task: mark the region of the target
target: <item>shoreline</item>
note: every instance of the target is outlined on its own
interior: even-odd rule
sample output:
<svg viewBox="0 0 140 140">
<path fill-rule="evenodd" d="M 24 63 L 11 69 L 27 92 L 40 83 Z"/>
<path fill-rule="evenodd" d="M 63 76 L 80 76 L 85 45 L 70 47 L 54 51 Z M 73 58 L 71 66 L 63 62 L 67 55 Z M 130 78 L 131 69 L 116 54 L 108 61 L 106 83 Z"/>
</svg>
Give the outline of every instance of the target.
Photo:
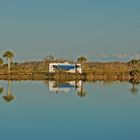
<svg viewBox="0 0 140 140">
<path fill-rule="evenodd" d="M 70 81 L 74 80 L 76 81 L 78 80 L 87 81 L 91 82 L 89 81 L 130 81 L 132 79 L 138 80 L 139 82 L 140 78 L 140 75 L 136 76 L 135 77 L 128 74 L 129 73 L 123 74 L 85 74 L 87 73 L 82 74 L 78 74 L 64 73 L 52 73 L 54 74 L 48 73 L 43 74 L 39 73 L 41 74 L 35 73 L 31 73 L 27 74 L 0 74 L 0 80 L 55 80 Z"/>
</svg>

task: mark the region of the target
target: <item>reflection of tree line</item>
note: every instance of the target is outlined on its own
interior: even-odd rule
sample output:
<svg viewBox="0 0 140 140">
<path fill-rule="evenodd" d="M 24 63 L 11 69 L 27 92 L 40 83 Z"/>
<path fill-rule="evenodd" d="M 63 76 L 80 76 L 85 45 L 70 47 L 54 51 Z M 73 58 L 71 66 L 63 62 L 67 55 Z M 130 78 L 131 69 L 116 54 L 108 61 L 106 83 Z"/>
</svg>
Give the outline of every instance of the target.
<svg viewBox="0 0 140 140">
<path fill-rule="evenodd" d="M 129 91 L 130 91 L 132 95 L 136 95 L 138 92 L 138 86 L 140 83 L 140 81 L 138 80 L 134 77 L 130 79 L 129 82 L 129 84 L 130 82 L 132 86 Z M 110 81 L 103 81 L 103 85 L 106 86 L 108 86 L 116 82 Z"/>
<path fill-rule="evenodd" d="M 14 97 L 11 92 L 11 80 L 8 80 L 7 83 L 7 89 L 5 94 L 5 90 L 4 86 L 0 86 L 0 93 L 3 99 L 7 102 L 11 102 L 14 98 Z M 88 93 L 84 90 L 83 83 L 82 81 L 81 89 L 77 91 L 77 95 L 80 97 L 85 97 L 87 94 Z M 4 94 L 6 95 L 3 95 Z"/>
<path fill-rule="evenodd" d="M 9 79 L 7 82 L 7 89 L 5 94 L 4 92 L 5 90 L 3 86 L 0 87 L 0 94 L 2 94 L 2 98 L 7 102 L 9 102 L 13 100 L 14 98 L 14 97 L 11 92 L 11 82 Z M 138 92 L 138 86 L 140 83 L 140 81 L 133 78 L 129 80 L 129 81 L 132 85 L 131 89 L 129 91 L 133 94 L 131 95 L 136 95 Z M 87 94 L 86 90 L 84 88 L 84 83 L 83 81 L 80 89 L 80 90 L 77 91 L 77 95 L 80 97 L 85 97 Z M 45 83 L 48 84 L 48 82 Z M 111 82 L 106 82 L 109 83 Z M 4 94 L 6 95 L 3 95 Z"/>
<path fill-rule="evenodd" d="M 131 90 L 129 90 L 132 95 L 136 95 L 138 92 L 138 86 L 140 83 L 140 81 L 134 78 L 131 79 L 127 82 L 131 83 L 132 87 L 129 89 Z M 82 82 L 81 88 L 78 92 L 77 90 L 77 95 L 80 97 L 84 97 L 88 94 L 87 93 L 84 87 L 84 82 Z M 104 86 L 108 86 L 113 84 L 117 82 L 116 81 L 100 81 Z M 93 81 L 93 83 L 96 83 L 98 81 Z M 118 82 L 119 84 L 120 82 L 121 81 Z M 48 82 L 45 83 L 48 84 Z M 59 83 L 58 81 L 57 83 Z"/>
</svg>

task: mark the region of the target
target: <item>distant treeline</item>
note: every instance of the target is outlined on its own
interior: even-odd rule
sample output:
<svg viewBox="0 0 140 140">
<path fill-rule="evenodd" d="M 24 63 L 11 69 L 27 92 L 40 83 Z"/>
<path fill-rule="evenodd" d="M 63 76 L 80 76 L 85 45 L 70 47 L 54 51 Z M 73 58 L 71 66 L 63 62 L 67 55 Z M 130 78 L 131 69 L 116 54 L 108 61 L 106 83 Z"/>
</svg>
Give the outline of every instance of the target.
<svg viewBox="0 0 140 140">
<path fill-rule="evenodd" d="M 128 73 L 132 71 L 133 70 L 137 70 L 137 72 L 140 72 L 140 61 L 137 61 L 137 63 L 131 63 L 131 61 L 127 62 L 100 62 L 89 61 L 82 63 L 82 65 L 83 73 L 89 73 L 104 74 L 111 73 L 109 74 L 118 73 Z M 56 62 L 54 61 L 43 60 L 41 61 L 23 62 L 24 63 L 11 62 L 11 72 L 16 71 L 22 72 L 26 71 L 33 72 L 48 72 L 49 68 L 49 63 L 52 62 Z M 5 71 L 6 71 L 7 67 L 7 64 L 3 64 L 5 65 L 0 66 L 0 72 Z M 75 64 L 76 62 L 75 60 L 75 62 L 73 61 Z M 56 61 L 59 62 L 61 61 Z"/>
<path fill-rule="evenodd" d="M 41 61 L 23 62 L 24 63 L 13 62 L 12 59 L 14 56 L 12 53 L 7 51 L 3 56 L 7 58 L 7 61 L 9 56 L 11 59 L 10 63 L 9 64 L 9 71 L 7 71 L 8 67 L 8 63 L 6 64 L 4 64 L 1 58 L 0 69 L 0 75 L 5 75 L 9 74 L 13 75 L 31 74 L 37 74 L 35 73 L 42 74 L 47 74 L 49 71 L 49 63 L 52 62 L 62 62 L 77 63 L 81 63 L 82 67 L 82 75 L 86 76 L 87 78 L 92 79 L 96 77 L 97 76 L 106 77 L 110 77 L 114 76 L 119 77 L 126 76 L 127 78 L 131 76 L 131 78 L 133 78 L 140 77 L 140 60 L 136 59 L 133 59 L 128 62 L 98 62 L 87 60 L 87 58 L 83 56 L 78 57 L 78 59 L 74 61 L 75 60 L 69 60 L 61 58 L 55 58 L 54 56 L 50 55 L 46 57 Z M 65 73 L 67 72 L 65 71 L 64 71 L 65 75 L 70 75 Z M 65 76 L 63 75 L 61 70 L 60 76 L 61 75 Z M 59 73 L 58 72 L 57 70 L 57 76 Z"/>
</svg>

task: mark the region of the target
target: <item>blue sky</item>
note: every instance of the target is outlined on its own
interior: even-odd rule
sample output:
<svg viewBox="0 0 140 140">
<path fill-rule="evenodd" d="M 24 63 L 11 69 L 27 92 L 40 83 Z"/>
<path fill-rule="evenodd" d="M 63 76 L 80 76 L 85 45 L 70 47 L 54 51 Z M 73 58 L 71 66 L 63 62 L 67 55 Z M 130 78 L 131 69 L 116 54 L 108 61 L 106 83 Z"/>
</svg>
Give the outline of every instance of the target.
<svg viewBox="0 0 140 140">
<path fill-rule="evenodd" d="M 140 58 L 140 7 L 140 1 L 136 0 L 68 0 L 4 0 L 0 0 L 0 51 L 1 53 L 6 50 L 12 50 L 15 54 L 15 61 L 40 60 L 47 55 L 51 54 L 57 57 L 62 57 L 71 59 L 75 59 L 82 54 L 91 60 L 100 60 L 104 61 L 119 60 L 128 60 L 133 57 Z"/>
</svg>

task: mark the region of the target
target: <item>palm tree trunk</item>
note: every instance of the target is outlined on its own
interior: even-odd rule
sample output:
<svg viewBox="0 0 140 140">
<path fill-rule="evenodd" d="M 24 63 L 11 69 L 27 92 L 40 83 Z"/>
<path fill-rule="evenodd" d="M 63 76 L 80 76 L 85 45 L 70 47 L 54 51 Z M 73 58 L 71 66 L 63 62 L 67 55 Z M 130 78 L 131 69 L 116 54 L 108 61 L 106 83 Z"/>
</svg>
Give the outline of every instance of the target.
<svg viewBox="0 0 140 140">
<path fill-rule="evenodd" d="M 10 74 L 10 69 L 11 59 L 9 57 L 7 61 L 8 61 L 8 74 Z"/>
<path fill-rule="evenodd" d="M 12 81 L 8 80 L 8 84 L 7 95 L 10 96 L 11 94 L 11 89 L 10 88 L 11 82 Z"/>
</svg>

